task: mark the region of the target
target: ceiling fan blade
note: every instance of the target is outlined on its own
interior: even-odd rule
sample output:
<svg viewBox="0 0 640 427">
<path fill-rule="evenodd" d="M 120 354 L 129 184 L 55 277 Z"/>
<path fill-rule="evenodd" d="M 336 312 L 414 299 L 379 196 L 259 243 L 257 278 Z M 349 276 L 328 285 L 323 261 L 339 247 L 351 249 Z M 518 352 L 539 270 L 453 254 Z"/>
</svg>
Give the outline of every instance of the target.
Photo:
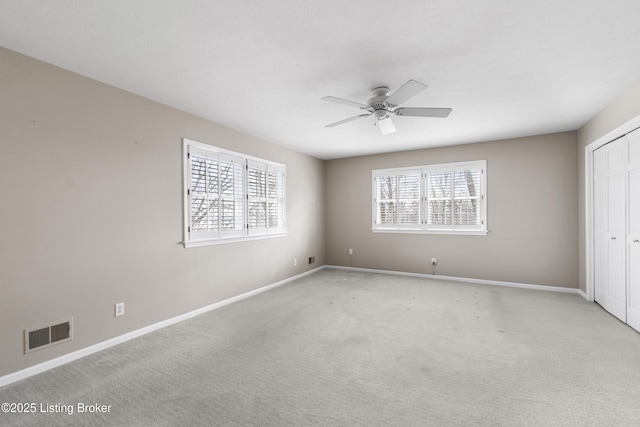
<svg viewBox="0 0 640 427">
<path fill-rule="evenodd" d="M 421 108 L 418 107 L 414 108 L 399 108 L 392 111 L 395 114 L 399 116 L 427 117 L 440 118 L 444 118 L 448 117 L 452 110 L 451 108 Z"/>
<path fill-rule="evenodd" d="M 362 109 L 368 109 L 368 106 L 364 104 L 359 103 L 331 96 L 327 96 L 327 97 L 320 98 L 325 101 L 332 102 L 349 106 Z"/>
<path fill-rule="evenodd" d="M 376 124 L 379 128 L 383 135 L 393 133 L 397 130 L 396 129 L 391 119 L 391 117 L 387 116 L 383 117 L 382 119 L 377 116 L 376 117 Z"/>
<path fill-rule="evenodd" d="M 410 80 L 402 86 L 386 99 L 386 103 L 392 106 L 398 106 L 427 88 L 427 85 L 421 83 L 414 80 Z"/>
<path fill-rule="evenodd" d="M 364 114 L 356 116 L 346 119 L 324 126 L 327 127 L 333 127 L 344 124 L 349 122 L 354 121 L 363 117 L 367 117 L 371 115 L 371 113 L 367 113 L 369 114 Z"/>
</svg>

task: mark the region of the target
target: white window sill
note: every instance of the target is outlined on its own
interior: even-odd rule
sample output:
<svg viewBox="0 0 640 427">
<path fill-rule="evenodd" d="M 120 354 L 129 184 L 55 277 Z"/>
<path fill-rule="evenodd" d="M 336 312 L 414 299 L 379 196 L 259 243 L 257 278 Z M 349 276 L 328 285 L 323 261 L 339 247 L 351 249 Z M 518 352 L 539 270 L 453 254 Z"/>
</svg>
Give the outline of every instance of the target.
<svg viewBox="0 0 640 427">
<path fill-rule="evenodd" d="M 426 230 L 404 229 L 394 229 L 372 228 L 372 232 L 377 233 L 385 233 L 408 234 L 423 234 L 446 235 L 487 235 L 489 231 L 487 230 Z"/>
<path fill-rule="evenodd" d="M 259 240 L 273 238 L 283 237 L 287 236 L 287 232 L 278 233 L 268 234 L 249 236 L 235 237 L 212 239 L 195 240 L 187 241 L 183 242 L 184 247 L 188 248 L 205 246 L 222 244 L 235 243 L 255 240 Z"/>
</svg>

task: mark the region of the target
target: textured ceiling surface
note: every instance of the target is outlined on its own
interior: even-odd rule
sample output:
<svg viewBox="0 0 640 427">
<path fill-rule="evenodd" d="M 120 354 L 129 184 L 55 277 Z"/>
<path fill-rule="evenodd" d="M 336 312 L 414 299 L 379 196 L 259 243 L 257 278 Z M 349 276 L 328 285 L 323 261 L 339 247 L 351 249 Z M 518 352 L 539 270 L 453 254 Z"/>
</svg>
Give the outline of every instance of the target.
<svg viewBox="0 0 640 427">
<path fill-rule="evenodd" d="M 577 129 L 640 77 L 640 0 L 485 0 L 481 2 L 473 0 L 312 0 L 237 0 L 228 2 L 204 0 L 0 0 L 0 45 L 97 80 L 177 108 L 246 133 L 323 159 L 476 142 Z M 403 104 L 407 107 L 453 107 L 449 118 L 393 117 L 397 132 L 382 136 L 370 117 L 329 129 L 323 126 L 359 114 L 360 110 L 320 100 L 329 95 L 365 103 L 374 87 L 386 84 L 392 92 L 411 78 L 427 84 L 429 88 Z"/>
</svg>

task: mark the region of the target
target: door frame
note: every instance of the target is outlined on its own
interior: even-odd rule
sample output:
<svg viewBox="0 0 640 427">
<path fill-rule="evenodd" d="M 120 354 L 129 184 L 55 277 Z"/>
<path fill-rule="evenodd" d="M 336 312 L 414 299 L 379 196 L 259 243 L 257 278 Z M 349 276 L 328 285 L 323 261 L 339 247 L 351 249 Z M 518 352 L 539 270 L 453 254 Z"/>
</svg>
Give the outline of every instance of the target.
<svg viewBox="0 0 640 427">
<path fill-rule="evenodd" d="M 593 157 L 593 152 L 604 145 L 615 140 L 640 127 L 640 114 L 587 145 L 585 148 L 585 232 L 585 245 L 586 255 L 585 266 L 586 272 L 585 276 L 586 280 L 586 299 L 591 302 L 594 302 L 595 294 L 595 283 L 594 240 L 595 236 L 594 229 L 594 201 L 593 170 L 594 166 Z"/>
</svg>

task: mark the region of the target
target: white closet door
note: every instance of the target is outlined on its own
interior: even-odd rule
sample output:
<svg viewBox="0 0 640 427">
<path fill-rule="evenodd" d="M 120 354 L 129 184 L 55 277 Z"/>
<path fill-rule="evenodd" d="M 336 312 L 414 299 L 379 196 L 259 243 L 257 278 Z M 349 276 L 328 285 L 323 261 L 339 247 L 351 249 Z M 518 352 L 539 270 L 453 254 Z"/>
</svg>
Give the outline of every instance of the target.
<svg viewBox="0 0 640 427">
<path fill-rule="evenodd" d="M 595 301 L 607 310 L 607 296 L 608 292 L 607 279 L 607 240 L 606 211 L 607 207 L 606 202 L 606 186 L 607 182 L 606 167 L 606 148 L 602 147 L 594 152 L 594 228 L 594 281 Z"/>
<path fill-rule="evenodd" d="M 627 323 L 640 332 L 640 129 L 627 136 L 628 162 L 628 179 L 627 183 L 628 201 L 628 222 L 627 247 L 628 285 L 627 296 Z"/>
<path fill-rule="evenodd" d="M 625 189 L 626 171 L 626 144 L 623 138 L 606 146 L 607 162 L 606 213 L 606 229 L 607 247 L 606 251 L 607 263 L 606 267 L 607 273 L 606 277 L 607 285 L 607 311 L 626 323 L 626 298 L 627 294 L 626 283 L 626 193 Z"/>
<path fill-rule="evenodd" d="M 626 144 L 621 138 L 594 152 L 594 195 L 595 209 L 594 213 L 595 227 L 595 300 L 609 312 L 624 322 L 627 318 L 626 254 L 626 165 Z"/>
</svg>

